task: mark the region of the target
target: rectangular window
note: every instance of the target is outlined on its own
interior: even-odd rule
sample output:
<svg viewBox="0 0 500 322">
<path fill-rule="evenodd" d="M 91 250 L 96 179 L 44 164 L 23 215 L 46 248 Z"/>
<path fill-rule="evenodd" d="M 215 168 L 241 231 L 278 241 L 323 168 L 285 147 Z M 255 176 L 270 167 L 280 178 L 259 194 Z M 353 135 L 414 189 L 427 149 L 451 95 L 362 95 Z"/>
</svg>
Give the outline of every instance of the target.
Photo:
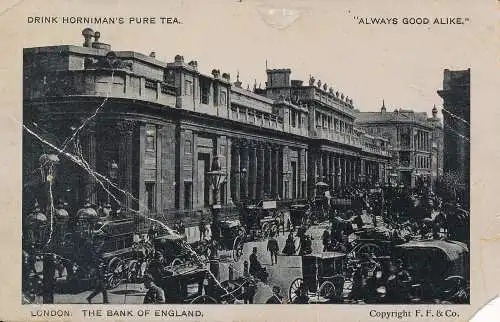
<svg viewBox="0 0 500 322">
<path fill-rule="evenodd" d="M 205 104 L 209 104 L 209 97 L 210 87 L 208 82 L 204 81 L 200 81 L 200 90 L 201 94 L 200 99 L 200 103 Z"/>
<path fill-rule="evenodd" d="M 192 94 L 192 81 L 190 80 L 185 80 L 184 85 L 184 95 L 189 96 L 193 95 Z"/>
<path fill-rule="evenodd" d="M 146 129 L 145 134 L 146 134 L 145 141 L 145 150 L 149 152 L 153 152 L 155 151 L 156 131 L 154 125 L 146 125 Z"/>
<path fill-rule="evenodd" d="M 192 182 L 184 182 L 184 209 L 191 209 L 192 207 Z"/>
<path fill-rule="evenodd" d="M 147 182 L 145 183 L 146 197 L 146 202 L 148 209 L 148 211 L 153 212 L 155 211 L 155 183 L 153 182 Z"/>
<path fill-rule="evenodd" d="M 295 128 L 296 126 L 296 113 L 295 111 L 291 111 L 290 117 L 291 119 L 291 126 Z"/>
<path fill-rule="evenodd" d="M 227 98 L 227 96 L 226 91 L 221 89 L 220 93 L 219 102 L 220 100 L 220 105 L 222 106 L 226 106 Z"/>
<path fill-rule="evenodd" d="M 186 140 L 185 143 L 184 150 L 185 154 L 191 154 L 192 152 L 192 144 L 190 140 Z"/>
</svg>

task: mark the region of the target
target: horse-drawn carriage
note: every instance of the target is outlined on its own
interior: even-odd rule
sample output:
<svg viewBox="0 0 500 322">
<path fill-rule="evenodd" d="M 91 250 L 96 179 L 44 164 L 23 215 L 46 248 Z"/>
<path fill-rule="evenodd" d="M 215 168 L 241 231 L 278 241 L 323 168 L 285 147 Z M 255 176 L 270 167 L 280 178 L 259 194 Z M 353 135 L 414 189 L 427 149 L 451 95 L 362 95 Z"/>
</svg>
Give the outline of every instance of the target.
<svg viewBox="0 0 500 322">
<path fill-rule="evenodd" d="M 217 220 L 217 222 L 212 224 L 212 236 L 211 240 L 207 240 L 203 239 L 192 244 L 192 246 L 196 253 L 202 257 L 208 260 L 211 256 L 213 252 L 226 251 L 231 251 L 231 257 L 234 261 L 238 261 L 241 256 L 242 257 L 244 244 L 247 239 L 247 234 L 245 228 L 241 225 L 240 220 L 227 219 L 223 220 Z"/>
<path fill-rule="evenodd" d="M 412 301 L 419 303 L 434 303 L 436 299 L 443 302 L 462 304 L 468 303 L 470 295 L 469 288 L 469 251 L 467 246 L 461 242 L 440 240 L 425 240 L 421 241 L 413 241 L 399 245 L 394 248 L 394 255 L 398 258 L 402 258 L 403 264 L 413 277 L 415 284 L 412 285 Z"/>
<path fill-rule="evenodd" d="M 321 253 L 316 253 L 302 256 L 302 276 L 295 279 L 291 284 L 289 290 L 289 299 L 291 303 L 296 303 L 301 297 L 308 298 L 308 303 L 332 303 L 340 300 L 343 292 L 347 265 L 346 258 L 346 254 L 337 252 L 325 252 Z"/>
<path fill-rule="evenodd" d="M 277 235 L 279 228 L 283 221 L 283 214 L 278 210 L 276 200 L 261 200 L 256 204 L 247 206 L 245 210 L 244 219 L 247 232 L 250 233 L 251 239 L 254 239 L 259 237 L 263 238 L 267 238 L 272 235 Z"/>
<path fill-rule="evenodd" d="M 209 304 L 226 303 L 231 304 L 243 300 L 245 287 L 249 282 L 249 277 L 239 277 L 235 279 L 221 282 L 215 279 L 215 276 L 211 274 L 207 267 L 202 265 L 195 266 L 191 265 L 182 264 L 174 266 L 166 267 L 163 271 L 161 275 L 156 277 L 155 282 L 157 285 L 165 290 L 166 303 L 171 304 L 184 304 L 188 303 L 197 304 Z"/>
</svg>

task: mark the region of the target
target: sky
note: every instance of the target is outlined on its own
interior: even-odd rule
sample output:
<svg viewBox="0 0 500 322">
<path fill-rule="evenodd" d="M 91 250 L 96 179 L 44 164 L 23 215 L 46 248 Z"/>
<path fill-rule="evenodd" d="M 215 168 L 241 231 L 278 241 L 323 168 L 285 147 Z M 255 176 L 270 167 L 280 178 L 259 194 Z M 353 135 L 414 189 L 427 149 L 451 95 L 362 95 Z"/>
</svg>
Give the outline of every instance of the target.
<svg viewBox="0 0 500 322">
<path fill-rule="evenodd" d="M 31 0 L 20 5 L 25 16 L 95 16 L 126 17 L 127 23 L 120 25 L 38 24 L 24 24 L 23 31 L 30 36 L 22 40 L 25 47 L 65 44 L 82 45 L 81 30 L 86 26 L 102 32 L 100 41 L 111 44 L 113 50 L 129 50 L 147 54 L 154 50 L 158 59 L 171 62 L 176 54 L 184 55 L 186 61 L 197 60 L 199 71 L 209 74 L 213 68 L 230 73 L 234 82 L 238 70 L 244 87 L 253 86 L 254 80 L 264 86 L 266 62 L 269 68 L 291 68 L 293 79 L 302 79 L 306 83 L 311 75 L 353 99 L 355 108 L 364 111 L 379 111 L 383 99 L 389 111 L 400 108 L 430 113 L 433 106 L 441 107 L 442 101 L 437 92 L 442 86 L 444 69 L 466 69 L 470 67 L 470 57 L 475 54 L 473 46 L 463 46 L 464 42 L 480 42 L 466 25 L 406 25 L 402 23 L 402 17 L 423 17 L 474 16 L 469 7 L 466 13 L 458 0 L 456 6 L 448 5 L 446 10 L 436 1 L 427 1 L 431 5 L 421 6 L 417 1 L 399 2 L 380 1 L 378 7 L 368 6 L 362 1 L 334 1 L 318 0 L 302 1 L 214 0 L 209 3 L 197 1 L 148 2 L 154 4 L 148 6 L 141 2 L 126 0 L 119 2 L 112 0 L 106 2 L 94 0 L 85 1 L 86 6 L 76 6 L 75 2 L 55 0 L 42 6 Z M 127 18 L 132 17 L 177 17 L 183 22 L 179 25 L 148 25 L 128 24 Z M 362 25 L 355 17 L 377 17 L 398 18 L 398 25 Z"/>
</svg>

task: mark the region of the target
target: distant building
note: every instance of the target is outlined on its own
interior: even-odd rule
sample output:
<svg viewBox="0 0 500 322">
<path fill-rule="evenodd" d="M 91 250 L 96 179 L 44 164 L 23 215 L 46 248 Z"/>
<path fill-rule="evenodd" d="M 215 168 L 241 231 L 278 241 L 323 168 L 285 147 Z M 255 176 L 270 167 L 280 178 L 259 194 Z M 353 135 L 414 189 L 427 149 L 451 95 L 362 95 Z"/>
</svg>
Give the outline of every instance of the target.
<svg viewBox="0 0 500 322">
<path fill-rule="evenodd" d="M 440 121 L 437 117 L 437 109 L 433 108 L 433 118 L 428 118 L 427 114 L 411 110 L 397 109 L 392 112 L 388 112 L 384 101 L 379 112 L 358 112 L 356 119 L 356 125 L 372 135 L 381 136 L 388 140 L 392 153 L 392 158 L 389 165 L 389 179 L 392 184 L 402 184 L 408 187 L 414 188 L 424 184 L 431 185 L 442 172 L 442 151 Z"/>
<path fill-rule="evenodd" d="M 112 51 L 111 46 L 98 41 L 98 33 L 86 28 L 83 33 L 86 41 L 83 46 L 64 45 L 24 49 L 24 124 L 36 134 L 75 157 L 62 156 L 55 173 L 53 196 L 65 199 L 72 210 L 79 209 L 86 199 L 92 204 L 120 203 L 125 209 L 168 219 L 182 214 L 187 226 L 197 227 L 198 210 L 218 204 L 228 208 L 233 204 L 257 202 L 265 198 L 278 199 L 283 206 L 314 196 L 318 182 L 324 182 L 334 189 L 343 188 L 361 181 L 385 182 L 385 169 L 389 156 L 385 139 L 364 133 L 354 128 L 355 112 L 351 98 L 311 79 L 308 85 L 290 79 L 290 69 L 267 70 L 268 80 L 265 88 L 244 89 L 238 76 L 232 81 L 229 74 L 214 69 L 210 75 L 200 73 L 196 60 L 188 61 L 178 54 L 170 63 L 155 59 L 156 54 L 145 55 L 129 51 Z M 39 178 L 40 154 L 55 153 L 53 149 L 25 130 L 23 146 L 24 202 L 28 208 L 36 198 L 43 204 L 47 186 L 35 184 Z M 211 183 L 215 177 L 214 164 L 219 164 L 220 189 L 216 195 Z"/>
<path fill-rule="evenodd" d="M 443 89 L 436 92 L 443 98 L 443 107 L 442 111 L 443 117 L 444 145 L 444 173 L 453 174 L 468 190 L 470 182 L 470 144 L 469 140 L 470 136 L 470 69 L 466 70 L 452 71 L 445 68 L 444 72 Z"/>
</svg>

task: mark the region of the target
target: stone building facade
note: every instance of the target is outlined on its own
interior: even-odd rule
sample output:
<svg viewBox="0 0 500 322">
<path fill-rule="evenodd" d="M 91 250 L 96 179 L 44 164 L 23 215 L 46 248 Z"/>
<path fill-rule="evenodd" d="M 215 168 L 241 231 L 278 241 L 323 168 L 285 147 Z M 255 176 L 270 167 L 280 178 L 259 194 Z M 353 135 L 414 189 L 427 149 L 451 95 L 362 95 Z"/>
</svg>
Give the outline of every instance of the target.
<svg viewBox="0 0 500 322">
<path fill-rule="evenodd" d="M 468 188 L 470 184 L 470 69 L 453 71 L 444 69 L 443 89 L 438 90 L 438 94 L 443 100 L 443 107 L 442 111 L 443 117 L 444 145 L 444 172 L 457 176 L 461 184 Z"/>
<path fill-rule="evenodd" d="M 183 56 L 177 55 L 172 62 L 166 63 L 156 59 L 154 53 L 148 55 L 127 51 L 113 51 L 88 29 L 84 46 L 57 46 L 24 49 L 24 125 L 39 137 L 25 131 L 23 146 L 24 203 L 27 208 L 35 197 L 43 201 L 42 193 L 33 179 L 40 167 L 39 158 L 42 153 L 58 153 L 61 160 L 56 169 L 52 195 L 66 199 L 72 212 L 77 210 L 86 198 L 95 205 L 107 202 L 122 204 L 131 211 L 167 216 L 173 212 L 195 220 L 193 211 L 216 203 L 207 175 L 211 168 L 213 157 L 218 156 L 226 178 L 221 186 L 218 203 L 228 205 L 270 198 L 291 202 L 314 196 L 316 183 L 323 180 L 335 190 L 360 181 L 385 181 L 389 153 L 386 139 L 364 133 L 354 127 L 355 114 L 352 100 L 312 80 L 307 86 L 290 79 L 290 69 L 268 70 L 268 81 L 265 89 L 243 90 L 238 76 L 234 83 L 228 74 L 215 69 L 208 75 L 199 72 L 197 60 L 186 61 Z M 118 168 L 117 176 L 111 177 L 112 167 Z"/>
<path fill-rule="evenodd" d="M 391 184 L 401 184 L 413 188 L 423 184 L 432 185 L 442 172 L 442 127 L 435 106 L 432 112 L 432 118 L 428 118 L 426 113 L 420 113 L 410 110 L 396 109 L 392 112 L 388 112 L 384 101 L 379 112 L 358 112 L 356 119 L 356 125 L 372 135 L 381 136 L 388 140 L 392 154 L 389 166 L 389 176 Z"/>
</svg>

